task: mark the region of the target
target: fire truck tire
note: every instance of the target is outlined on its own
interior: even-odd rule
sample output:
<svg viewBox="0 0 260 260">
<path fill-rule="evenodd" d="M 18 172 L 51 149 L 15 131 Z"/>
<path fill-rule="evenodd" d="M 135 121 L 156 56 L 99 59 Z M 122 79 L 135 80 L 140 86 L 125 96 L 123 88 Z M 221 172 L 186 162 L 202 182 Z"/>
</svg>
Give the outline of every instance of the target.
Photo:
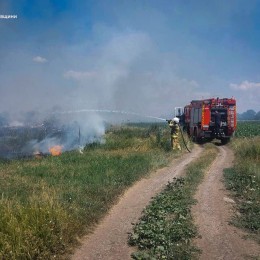
<svg viewBox="0 0 260 260">
<path fill-rule="evenodd" d="M 198 140 L 197 134 L 197 130 L 198 129 L 194 128 L 193 135 L 192 139 L 194 140 L 192 141 L 196 143 Z"/>
<path fill-rule="evenodd" d="M 184 128 L 186 128 L 188 136 L 191 137 L 190 130 L 190 126 L 188 125 Z"/>
<path fill-rule="evenodd" d="M 230 138 L 222 138 L 221 141 L 222 146 L 223 145 L 227 144 L 230 140 Z"/>
</svg>

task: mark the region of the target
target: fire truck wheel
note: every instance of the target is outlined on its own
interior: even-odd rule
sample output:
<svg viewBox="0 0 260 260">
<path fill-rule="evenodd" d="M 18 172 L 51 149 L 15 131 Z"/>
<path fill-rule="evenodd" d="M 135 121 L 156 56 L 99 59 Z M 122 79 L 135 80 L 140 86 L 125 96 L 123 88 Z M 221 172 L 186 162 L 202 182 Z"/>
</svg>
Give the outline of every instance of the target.
<svg viewBox="0 0 260 260">
<path fill-rule="evenodd" d="M 189 125 L 185 127 L 187 129 L 187 133 L 190 139 L 191 136 L 190 131 L 190 126 Z"/>
<path fill-rule="evenodd" d="M 197 133 L 197 129 L 195 128 L 193 132 L 193 139 L 192 137 L 193 141 L 193 142 L 197 142 L 198 140 Z"/>
<path fill-rule="evenodd" d="M 222 138 L 221 141 L 222 146 L 223 145 L 227 144 L 230 140 L 230 138 Z"/>
</svg>

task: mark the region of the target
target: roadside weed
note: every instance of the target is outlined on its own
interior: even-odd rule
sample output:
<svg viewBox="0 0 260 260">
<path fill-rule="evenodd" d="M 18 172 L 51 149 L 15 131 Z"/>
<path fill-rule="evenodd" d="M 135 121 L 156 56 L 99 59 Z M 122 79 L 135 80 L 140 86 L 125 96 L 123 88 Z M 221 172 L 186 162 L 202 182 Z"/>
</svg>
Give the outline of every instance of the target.
<svg viewBox="0 0 260 260">
<path fill-rule="evenodd" d="M 251 232 L 260 243 L 260 138 L 259 136 L 252 138 L 235 139 L 232 145 L 235 152 L 236 158 L 234 167 L 226 170 L 224 175 L 227 189 L 231 190 L 235 197 L 238 214 L 233 218 L 232 223 L 239 227 L 244 228 Z"/>
<path fill-rule="evenodd" d="M 213 145 L 208 144 L 200 159 L 189 165 L 186 171 L 186 176 L 183 178 L 174 178 L 173 182 L 169 183 L 163 191 L 163 192 L 157 195 L 145 209 L 142 216 L 137 224 L 134 225 L 133 231 L 129 236 L 129 244 L 138 247 L 138 251 L 131 256 L 135 259 L 197 259 L 199 254 L 199 249 L 192 244 L 192 239 L 196 237 L 198 234 L 191 215 L 191 207 L 195 202 L 193 196 L 199 184 L 203 178 L 204 172 L 216 156 L 216 149 Z"/>
</svg>

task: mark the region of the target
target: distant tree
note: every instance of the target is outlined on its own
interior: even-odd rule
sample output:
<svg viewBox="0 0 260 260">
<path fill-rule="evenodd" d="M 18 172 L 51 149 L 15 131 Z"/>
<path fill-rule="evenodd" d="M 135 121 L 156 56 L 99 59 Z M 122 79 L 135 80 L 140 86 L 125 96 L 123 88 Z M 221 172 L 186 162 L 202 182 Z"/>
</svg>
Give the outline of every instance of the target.
<svg viewBox="0 0 260 260">
<path fill-rule="evenodd" d="M 256 120 L 260 120 L 260 112 L 259 110 L 256 114 L 254 119 Z"/>
<path fill-rule="evenodd" d="M 237 120 L 244 120 L 242 118 L 242 114 L 238 113 L 237 114 Z"/>
<path fill-rule="evenodd" d="M 254 110 L 250 109 L 251 110 L 248 110 L 245 112 L 241 114 L 238 114 L 238 119 L 241 120 L 254 120 L 256 115 L 256 112 Z"/>
</svg>

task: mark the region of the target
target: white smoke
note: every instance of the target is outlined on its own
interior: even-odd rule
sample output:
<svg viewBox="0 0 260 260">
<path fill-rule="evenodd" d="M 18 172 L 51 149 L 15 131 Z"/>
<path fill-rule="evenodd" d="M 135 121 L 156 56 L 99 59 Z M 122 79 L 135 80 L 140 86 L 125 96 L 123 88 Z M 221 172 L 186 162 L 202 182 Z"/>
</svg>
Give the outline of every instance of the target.
<svg viewBox="0 0 260 260">
<path fill-rule="evenodd" d="M 45 123 L 46 136 L 40 140 L 33 139 L 26 143 L 22 149 L 21 153 L 24 154 L 31 155 L 37 152 L 41 153 L 46 154 L 50 153 L 50 148 L 58 145 L 62 147 L 62 152 L 67 151 L 84 148 L 86 144 L 96 142 L 102 142 L 105 131 L 105 127 L 103 119 L 98 115 L 93 113 L 86 115 L 77 115 L 69 113 L 62 113 L 66 118 L 59 118 L 58 120 L 57 114 L 49 120 L 51 121 Z"/>
<path fill-rule="evenodd" d="M 71 47 L 61 47 L 57 53 L 52 52 L 44 56 L 48 57 L 48 62 L 42 62 L 44 59 L 36 59 L 42 64 L 37 64 L 31 61 L 31 53 L 11 54 L 10 61 L 15 57 L 18 61 L 14 66 L 20 66 L 19 73 L 12 78 L 3 78 L 3 85 L 8 86 L 8 91 L 3 92 L 3 100 L 0 104 L 0 109 L 9 112 L 12 121 L 19 121 L 26 125 L 41 124 L 44 118 L 51 118 L 54 111 L 55 117 L 51 123 L 55 124 L 59 121 L 59 127 L 76 122 L 74 130 L 70 129 L 62 140 L 47 135 L 45 140 L 33 140 L 25 146 L 25 150 L 31 149 L 36 151 L 38 146 L 42 153 L 48 152 L 49 145 L 61 144 L 65 150 L 70 150 L 102 138 L 105 131 L 105 122 L 116 122 L 134 120 L 141 114 L 153 118 L 165 116 L 173 113 L 175 106 L 182 106 L 188 102 L 200 86 L 195 80 L 178 77 L 174 72 L 174 63 L 171 56 L 164 55 L 157 49 L 148 34 L 135 31 L 127 31 L 125 32 L 114 32 L 95 47 L 91 46 L 89 42 Z M 83 109 L 125 111 L 129 113 L 110 116 L 99 113 L 55 113 L 62 111 L 75 111 Z M 93 49 L 87 53 L 85 49 Z M 23 64 L 26 59 L 27 63 Z"/>
<path fill-rule="evenodd" d="M 50 148 L 57 145 L 61 145 L 59 140 L 57 138 L 53 137 L 48 137 L 40 141 L 33 139 L 35 140 L 31 140 L 23 147 L 21 152 L 22 154 L 31 155 L 37 152 L 45 154 L 49 153 Z"/>
</svg>

